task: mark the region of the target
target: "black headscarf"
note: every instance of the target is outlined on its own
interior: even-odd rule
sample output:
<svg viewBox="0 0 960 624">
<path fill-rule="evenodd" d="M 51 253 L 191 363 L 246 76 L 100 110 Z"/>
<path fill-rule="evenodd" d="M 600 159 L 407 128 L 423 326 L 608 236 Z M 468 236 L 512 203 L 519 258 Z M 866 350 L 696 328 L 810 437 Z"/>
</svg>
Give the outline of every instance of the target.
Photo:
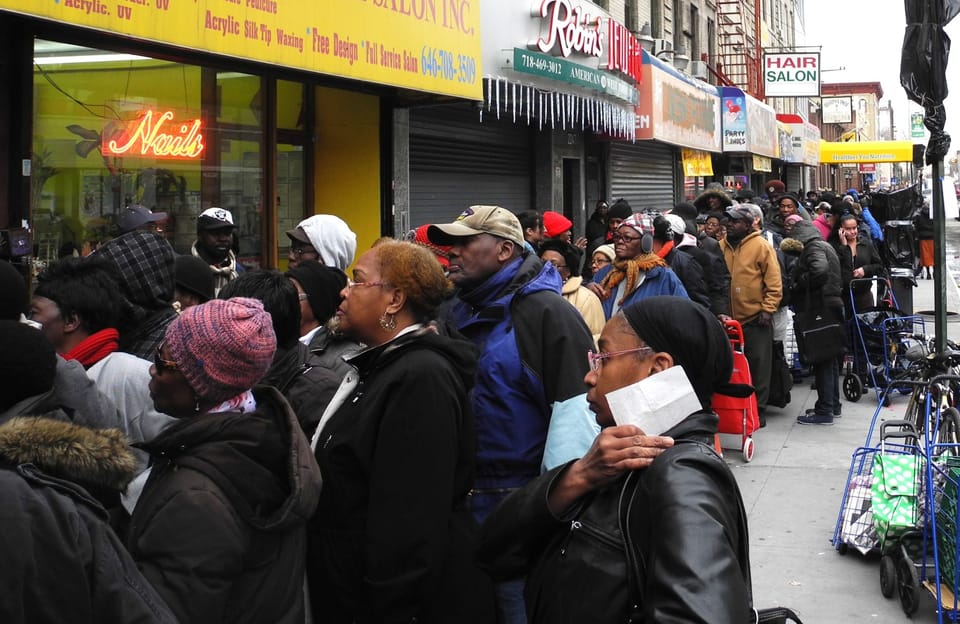
<svg viewBox="0 0 960 624">
<path fill-rule="evenodd" d="M 709 409 L 713 393 L 729 383 L 733 370 L 733 357 L 729 339 L 721 323 L 704 307 L 686 298 L 673 296 L 655 296 L 640 300 L 623 308 L 623 313 L 631 327 L 646 344 L 657 351 L 669 353 L 676 364 L 682 366 L 704 409 Z"/>
<path fill-rule="evenodd" d="M 286 275 L 296 280 L 307 295 L 307 300 L 316 320 L 322 324 L 331 318 L 337 310 L 341 300 L 340 293 L 346 285 L 347 281 L 346 275 L 341 271 L 333 267 L 328 267 L 315 260 L 305 260 L 287 271 Z"/>
</svg>

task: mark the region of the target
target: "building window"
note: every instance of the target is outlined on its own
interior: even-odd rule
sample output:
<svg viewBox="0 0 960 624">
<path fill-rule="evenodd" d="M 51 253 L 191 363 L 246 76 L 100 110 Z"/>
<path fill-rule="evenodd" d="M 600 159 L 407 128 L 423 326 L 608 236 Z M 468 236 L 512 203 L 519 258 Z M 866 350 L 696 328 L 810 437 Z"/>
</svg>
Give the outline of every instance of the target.
<svg viewBox="0 0 960 624">
<path fill-rule="evenodd" d="M 688 27 L 689 33 L 689 46 L 688 53 L 691 59 L 699 59 L 700 47 L 699 32 L 700 28 L 699 19 L 699 8 L 695 5 L 691 3 L 689 12 L 690 18 Z"/>
<path fill-rule="evenodd" d="M 673 5 L 672 17 L 673 21 L 673 36 L 672 41 L 674 50 L 678 50 L 684 45 L 683 36 L 683 15 L 682 0 L 674 0 Z"/>
<path fill-rule="evenodd" d="M 708 62 L 711 66 L 715 66 L 716 62 L 717 30 L 715 21 L 711 18 L 707 18 L 707 48 Z"/>
<path fill-rule="evenodd" d="M 32 181 L 30 211 L 36 246 L 36 256 L 41 265 L 75 250 L 84 253 L 119 234 L 119 220 L 126 207 L 139 204 L 168 218 L 154 226 L 179 253 L 189 253 L 196 236 L 196 220 L 200 212 L 213 206 L 230 210 L 236 227 L 235 247 L 240 261 L 247 267 L 265 266 L 264 226 L 267 218 L 294 224 L 304 213 L 305 177 L 303 127 L 305 112 L 303 84 L 278 81 L 276 106 L 265 106 L 268 79 L 259 76 L 37 39 L 35 43 Z M 278 135 L 276 167 L 266 167 L 269 151 L 264 140 L 270 110 L 275 110 Z M 268 188 L 277 193 L 279 216 L 267 200 Z M 276 171 L 276 182 L 264 178 L 267 171 Z"/>
</svg>

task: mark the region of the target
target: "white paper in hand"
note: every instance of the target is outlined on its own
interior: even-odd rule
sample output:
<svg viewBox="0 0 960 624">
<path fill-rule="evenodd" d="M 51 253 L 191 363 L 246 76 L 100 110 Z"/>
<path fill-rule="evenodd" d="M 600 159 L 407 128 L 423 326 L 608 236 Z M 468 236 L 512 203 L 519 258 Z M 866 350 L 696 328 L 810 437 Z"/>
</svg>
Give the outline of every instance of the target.
<svg viewBox="0 0 960 624">
<path fill-rule="evenodd" d="M 660 435 L 671 428 L 691 414 L 702 409 L 701 403 L 681 366 L 674 366 L 633 384 L 608 393 L 606 398 L 616 425 L 632 424 L 639 427 L 648 435 Z"/>
</svg>

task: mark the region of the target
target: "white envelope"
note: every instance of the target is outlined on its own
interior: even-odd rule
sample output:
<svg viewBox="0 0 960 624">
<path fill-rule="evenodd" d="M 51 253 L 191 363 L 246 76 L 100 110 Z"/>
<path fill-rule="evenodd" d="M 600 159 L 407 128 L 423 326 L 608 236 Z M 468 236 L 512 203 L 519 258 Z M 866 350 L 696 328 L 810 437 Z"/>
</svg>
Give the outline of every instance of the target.
<svg viewBox="0 0 960 624">
<path fill-rule="evenodd" d="M 606 398 L 615 422 L 619 425 L 632 424 L 638 426 L 648 435 L 661 435 L 691 414 L 701 410 L 702 406 L 682 367 L 674 366 L 632 384 L 608 393 Z"/>
</svg>

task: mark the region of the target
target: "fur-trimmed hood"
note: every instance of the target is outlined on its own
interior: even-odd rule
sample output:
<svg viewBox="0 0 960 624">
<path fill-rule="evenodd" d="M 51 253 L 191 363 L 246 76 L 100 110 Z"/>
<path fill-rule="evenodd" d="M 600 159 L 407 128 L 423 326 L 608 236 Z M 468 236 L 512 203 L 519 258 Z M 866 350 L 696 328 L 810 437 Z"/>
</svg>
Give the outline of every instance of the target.
<svg viewBox="0 0 960 624">
<path fill-rule="evenodd" d="M 707 213 L 710 209 L 708 201 L 710 197 L 715 197 L 719 199 L 722 205 L 721 212 L 733 205 L 733 201 L 727 193 L 721 190 L 710 189 L 705 191 L 696 198 L 693 203 L 699 213 Z"/>
<path fill-rule="evenodd" d="M 124 490 L 134 476 L 136 464 L 124 435 L 119 429 L 102 429 L 96 430 L 66 422 L 42 417 L 15 417 L 0 425 L 0 461 L 15 465 L 32 464 L 48 475 L 76 483 L 85 487 L 118 491 Z"/>
</svg>

